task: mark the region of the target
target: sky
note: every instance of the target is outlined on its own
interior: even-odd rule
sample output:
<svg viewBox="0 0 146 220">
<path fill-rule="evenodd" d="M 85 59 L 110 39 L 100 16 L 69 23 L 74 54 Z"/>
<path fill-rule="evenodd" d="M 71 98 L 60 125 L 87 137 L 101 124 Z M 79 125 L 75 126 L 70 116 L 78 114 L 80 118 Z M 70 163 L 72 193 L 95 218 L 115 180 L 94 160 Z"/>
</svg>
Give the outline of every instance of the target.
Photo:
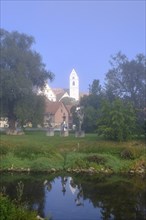
<svg viewBox="0 0 146 220">
<path fill-rule="evenodd" d="M 79 77 L 80 83 L 80 92 L 87 92 L 94 79 L 98 79 L 103 86 L 104 84 L 106 74 L 110 68 L 109 62 L 112 55 L 114 55 L 120 51 L 127 56 L 131 61 L 137 54 L 142 53 L 146 56 L 146 0 L 100 0 L 90 0 L 86 1 L 80 0 L 67 1 L 57 0 L 52 1 L 48 0 L 32 0 L 18 1 L 10 0 L 1 0 L 1 21 L 0 26 L 8 31 L 16 31 L 35 37 L 35 42 L 34 49 L 41 55 L 43 62 L 46 66 L 46 69 L 52 71 L 55 75 L 54 81 L 48 84 L 53 88 L 69 88 L 69 76 L 73 68 L 74 68 Z"/>
</svg>

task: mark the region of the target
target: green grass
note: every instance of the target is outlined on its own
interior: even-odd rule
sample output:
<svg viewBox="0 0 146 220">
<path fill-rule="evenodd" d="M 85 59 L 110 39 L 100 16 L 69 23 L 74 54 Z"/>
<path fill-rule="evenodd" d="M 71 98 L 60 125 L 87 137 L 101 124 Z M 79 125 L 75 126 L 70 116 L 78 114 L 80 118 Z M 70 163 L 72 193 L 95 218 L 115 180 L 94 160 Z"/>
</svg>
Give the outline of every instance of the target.
<svg viewBox="0 0 146 220">
<path fill-rule="evenodd" d="M 106 141 L 98 138 L 96 134 L 86 134 L 85 138 L 75 138 L 73 133 L 66 137 L 60 137 L 59 133 L 56 133 L 54 137 L 48 137 L 45 132 L 32 132 L 30 131 L 25 133 L 25 135 L 19 136 L 11 136 L 1 133 L 0 140 L 0 153 L 1 161 L 0 166 L 1 170 L 5 170 L 9 169 L 16 170 L 18 169 L 23 171 L 29 169 L 35 171 L 48 171 L 53 168 L 57 170 L 72 169 L 88 169 L 92 167 L 98 171 L 108 169 L 112 170 L 115 173 L 123 172 L 127 172 L 131 169 L 135 169 L 139 166 L 146 166 L 146 149 L 144 140 L 134 140 L 126 142 L 122 142 Z"/>
</svg>

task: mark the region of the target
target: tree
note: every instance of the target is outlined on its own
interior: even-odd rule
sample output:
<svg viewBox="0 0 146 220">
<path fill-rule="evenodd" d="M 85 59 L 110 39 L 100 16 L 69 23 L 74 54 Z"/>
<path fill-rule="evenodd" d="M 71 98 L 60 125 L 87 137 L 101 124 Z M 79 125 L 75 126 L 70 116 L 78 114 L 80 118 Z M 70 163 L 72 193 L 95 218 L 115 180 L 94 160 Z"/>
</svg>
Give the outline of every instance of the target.
<svg viewBox="0 0 146 220">
<path fill-rule="evenodd" d="M 145 107 L 145 98 L 146 78 L 146 58 L 143 54 L 138 54 L 134 60 L 129 61 L 126 56 L 120 52 L 113 56 L 110 62 L 112 68 L 107 72 L 106 77 L 106 92 L 110 94 L 115 98 L 119 97 L 127 100 L 133 102 L 134 106 L 139 109 L 141 109 Z"/>
<path fill-rule="evenodd" d="M 134 134 L 135 124 L 135 112 L 133 106 L 129 103 L 127 104 L 123 102 L 123 101 L 119 99 L 115 99 L 112 103 L 106 100 L 102 103 L 102 106 L 100 110 L 99 116 L 97 122 L 97 127 L 98 125 L 97 131 L 99 135 L 102 135 L 107 138 L 110 139 L 118 141 L 121 141 L 129 139 Z"/>
<path fill-rule="evenodd" d="M 80 107 L 81 105 L 84 109 L 84 118 L 82 126 L 82 130 L 83 129 L 87 132 L 95 132 L 97 125 L 96 127 L 97 113 L 97 109 L 100 108 L 100 104 L 101 100 L 103 97 L 103 93 L 102 88 L 100 84 L 99 80 L 93 80 L 92 84 L 90 85 L 89 86 L 89 95 L 85 95 L 80 99 L 80 103 L 75 103 L 78 104 Z M 73 121 L 73 125 L 74 123 L 77 127 L 78 129 L 79 125 L 79 121 L 76 112 L 76 106 L 74 106 L 71 110 Z"/>
<path fill-rule="evenodd" d="M 108 72 L 106 75 L 106 94 L 110 101 L 112 101 L 116 98 L 119 97 L 128 102 L 130 102 L 133 104 L 136 111 L 137 119 L 137 131 L 138 133 L 142 133 L 144 132 L 142 128 L 144 127 L 144 112 L 145 104 L 146 78 L 146 58 L 143 54 L 139 54 L 135 57 L 136 58 L 129 61 L 125 55 L 121 54 L 121 52 L 115 55 L 117 56 L 112 56 L 112 58 L 110 62 L 112 67 Z"/>
<path fill-rule="evenodd" d="M 95 132 L 97 127 L 97 121 L 96 123 L 97 119 L 98 114 L 97 116 L 97 111 L 94 107 L 90 106 L 87 106 L 85 109 L 85 115 L 83 123 L 83 130 L 85 130 L 87 132 Z"/>
<path fill-rule="evenodd" d="M 101 93 L 101 88 L 102 90 L 99 80 L 94 79 L 91 85 L 89 85 L 89 94 L 96 95 L 100 95 Z"/>
<path fill-rule="evenodd" d="M 1 70 L 0 75 L 0 97 L 1 109 L 0 107 L 1 116 L 8 117 L 9 129 L 13 132 L 15 128 L 16 121 L 23 122 L 30 119 L 34 118 L 34 112 L 36 113 L 40 111 L 40 107 L 39 103 L 44 104 L 43 98 L 37 96 L 35 92 L 34 93 L 34 88 L 38 89 L 38 88 L 42 89 L 45 83 L 48 79 L 52 80 L 54 76 L 51 72 L 46 70 L 44 63 L 42 61 L 41 56 L 37 52 L 32 49 L 32 46 L 34 42 L 34 38 L 30 36 L 16 32 L 9 32 L 3 29 L 0 29 L 0 48 L 1 52 L 0 67 Z"/>
<path fill-rule="evenodd" d="M 64 97 L 61 99 L 61 103 L 62 102 L 66 105 L 74 105 L 78 102 L 73 98 L 71 97 Z"/>
<path fill-rule="evenodd" d="M 19 100 L 16 105 L 15 107 L 15 111 L 17 115 L 17 120 L 18 124 L 22 127 L 22 126 L 27 124 L 27 123 L 31 122 L 33 127 L 35 127 L 39 124 L 43 126 L 43 121 L 45 109 L 44 110 L 45 104 L 44 106 L 45 101 L 45 97 L 43 96 L 37 95 L 32 93 L 32 94 L 29 95 L 29 97 L 27 96 L 24 97 L 24 99 Z"/>
<path fill-rule="evenodd" d="M 104 95 L 102 88 L 100 84 L 99 80 L 94 79 L 91 85 L 89 85 L 89 94 L 88 96 L 86 95 L 82 97 L 80 101 L 80 105 L 84 107 L 84 112 L 85 112 L 83 125 L 83 129 L 87 132 L 95 132 L 97 127 L 97 125 L 96 123 L 98 115 L 97 114 L 97 110 L 100 108 L 102 99 L 105 98 Z"/>
</svg>

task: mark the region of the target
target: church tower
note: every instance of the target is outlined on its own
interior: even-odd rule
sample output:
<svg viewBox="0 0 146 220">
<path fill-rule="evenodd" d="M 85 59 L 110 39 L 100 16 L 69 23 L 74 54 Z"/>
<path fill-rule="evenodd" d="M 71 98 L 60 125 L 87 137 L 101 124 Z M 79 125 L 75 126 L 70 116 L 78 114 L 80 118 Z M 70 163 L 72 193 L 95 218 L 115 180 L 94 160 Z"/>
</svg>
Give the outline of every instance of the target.
<svg viewBox="0 0 146 220">
<path fill-rule="evenodd" d="M 79 100 L 79 78 L 75 70 L 73 69 L 70 75 L 70 88 L 69 86 L 70 90 L 70 97 L 73 98 L 77 101 Z"/>
</svg>

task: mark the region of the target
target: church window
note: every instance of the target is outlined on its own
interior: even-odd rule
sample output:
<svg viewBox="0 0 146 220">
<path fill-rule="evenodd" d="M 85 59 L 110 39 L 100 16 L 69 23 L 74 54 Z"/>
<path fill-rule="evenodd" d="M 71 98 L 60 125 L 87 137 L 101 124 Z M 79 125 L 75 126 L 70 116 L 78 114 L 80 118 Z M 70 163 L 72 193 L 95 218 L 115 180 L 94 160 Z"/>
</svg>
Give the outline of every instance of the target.
<svg viewBox="0 0 146 220">
<path fill-rule="evenodd" d="M 72 85 L 75 86 L 75 81 L 73 81 Z"/>
</svg>

